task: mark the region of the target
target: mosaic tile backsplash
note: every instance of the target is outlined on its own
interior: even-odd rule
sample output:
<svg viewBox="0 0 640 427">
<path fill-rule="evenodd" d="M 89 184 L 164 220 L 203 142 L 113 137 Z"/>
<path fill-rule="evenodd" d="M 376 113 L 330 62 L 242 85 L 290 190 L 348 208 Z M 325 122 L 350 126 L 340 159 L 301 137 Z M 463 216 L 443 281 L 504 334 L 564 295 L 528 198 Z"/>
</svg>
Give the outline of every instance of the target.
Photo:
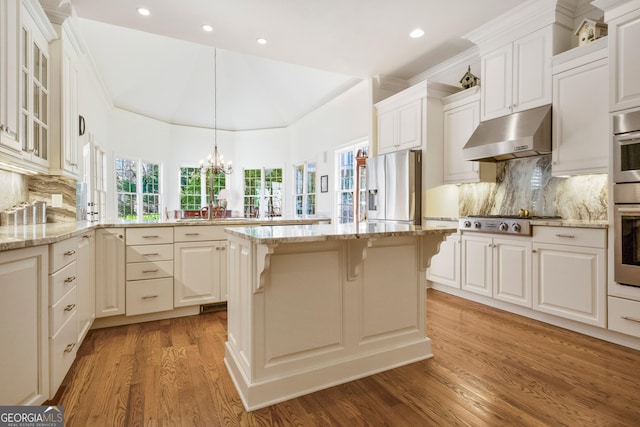
<svg viewBox="0 0 640 427">
<path fill-rule="evenodd" d="M 521 159 L 516 159 L 498 163 L 496 183 L 463 184 L 458 188 L 460 216 L 475 215 L 516 215 L 519 209 L 528 209 L 531 215 L 550 216 L 558 216 L 570 220 L 607 220 L 607 193 L 608 181 L 607 174 L 578 176 L 566 178 L 551 177 L 551 154 Z"/>
</svg>

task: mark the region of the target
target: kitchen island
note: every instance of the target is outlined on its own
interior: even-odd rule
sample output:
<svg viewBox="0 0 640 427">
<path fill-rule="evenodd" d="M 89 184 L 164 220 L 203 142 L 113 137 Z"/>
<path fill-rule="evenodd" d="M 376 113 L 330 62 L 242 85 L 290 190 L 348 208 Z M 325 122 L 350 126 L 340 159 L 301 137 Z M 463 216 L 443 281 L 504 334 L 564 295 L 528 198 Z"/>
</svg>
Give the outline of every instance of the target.
<svg viewBox="0 0 640 427">
<path fill-rule="evenodd" d="M 228 280 L 228 327 L 225 362 L 247 410 L 253 410 L 308 393 L 417 361 L 432 357 L 430 338 L 426 337 L 425 296 L 425 271 L 443 239 L 457 229 L 390 224 L 363 223 L 359 224 L 328 224 L 272 227 L 245 227 L 227 228 L 229 247 Z"/>
</svg>

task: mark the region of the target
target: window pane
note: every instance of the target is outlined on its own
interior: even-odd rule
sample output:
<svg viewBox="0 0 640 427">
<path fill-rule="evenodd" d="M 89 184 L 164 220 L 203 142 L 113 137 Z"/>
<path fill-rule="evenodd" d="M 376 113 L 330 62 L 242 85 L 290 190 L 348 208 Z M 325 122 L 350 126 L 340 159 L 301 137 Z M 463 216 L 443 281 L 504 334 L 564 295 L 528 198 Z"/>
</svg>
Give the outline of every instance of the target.
<svg viewBox="0 0 640 427">
<path fill-rule="evenodd" d="M 48 85 L 48 67 L 47 58 L 44 56 L 42 56 L 42 69 L 41 82 L 44 89 L 47 89 Z"/>
<path fill-rule="evenodd" d="M 307 196 L 306 214 L 309 215 L 315 215 L 316 211 L 315 194 L 311 194 Z"/>
<path fill-rule="evenodd" d="M 306 185 L 307 183 L 307 192 L 308 194 L 315 193 L 316 181 L 316 170 L 315 163 L 313 162 L 307 164 L 307 174 L 306 179 L 307 177 Z"/>
<path fill-rule="evenodd" d="M 117 192 L 123 192 L 136 193 L 137 167 L 137 162 L 124 159 L 116 159 L 116 184 Z"/>
<path fill-rule="evenodd" d="M 118 218 L 128 220 L 134 220 L 138 218 L 137 209 L 137 195 L 128 193 L 122 193 L 118 195 Z"/>
<path fill-rule="evenodd" d="M 245 184 L 244 193 L 244 211 L 245 217 L 257 217 L 259 214 L 259 210 L 260 202 L 259 198 L 261 190 L 261 169 L 248 169 L 244 171 L 244 180 Z"/>
<path fill-rule="evenodd" d="M 281 167 L 276 169 L 265 169 L 265 196 L 267 205 L 266 207 L 268 216 L 280 216 L 282 213 L 282 198 L 283 194 L 282 175 L 282 171 Z"/>
<path fill-rule="evenodd" d="M 304 169 L 304 165 L 299 165 L 295 167 L 295 172 L 294 170 L 295 176 L 295 194 L 303 194 L 303 189 L 304 189 L 303 185 Z"/>
<path fill-rule="evenodd" d="M 181 193 L 180 202 L 180 209 L 185 210 L 194 210 L 202 208 L 201 200 L 202 182 L 200 168 L 186 167 L 180 169 L 180 189 Z"/>
</svg>

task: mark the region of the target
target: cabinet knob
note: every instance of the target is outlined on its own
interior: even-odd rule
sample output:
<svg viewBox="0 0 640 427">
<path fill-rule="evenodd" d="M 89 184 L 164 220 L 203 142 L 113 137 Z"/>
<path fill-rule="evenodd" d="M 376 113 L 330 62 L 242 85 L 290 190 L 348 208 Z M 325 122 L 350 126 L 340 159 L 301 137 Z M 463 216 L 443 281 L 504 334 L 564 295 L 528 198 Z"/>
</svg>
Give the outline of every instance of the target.
<svg viewBox="0 0 640 427">
<path fill-rule="evenodd" d="M 538 250 L 534 249 L 533 248 L 532 253 L 537 253 L 537 251 Z"/>
</svg>

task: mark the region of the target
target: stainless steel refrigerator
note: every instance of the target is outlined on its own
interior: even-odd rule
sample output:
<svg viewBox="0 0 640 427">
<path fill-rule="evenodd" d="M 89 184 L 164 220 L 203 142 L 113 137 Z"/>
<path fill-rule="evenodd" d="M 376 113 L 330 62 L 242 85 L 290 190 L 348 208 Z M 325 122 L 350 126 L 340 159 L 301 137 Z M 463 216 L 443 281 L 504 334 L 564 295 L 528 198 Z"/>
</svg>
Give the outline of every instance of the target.
<svg viewBox="0 0 640 427">
<path fill-rule="evenodd" d="M 421 225 L 421 198 L 422 168 L 421 164 L 422 152 L 418 150 L 404 150 L 373 157 L 367 159 L 367 176 L 368 212 L 367 219 L 371 222 L 391 222 Z"/>
</svg>

